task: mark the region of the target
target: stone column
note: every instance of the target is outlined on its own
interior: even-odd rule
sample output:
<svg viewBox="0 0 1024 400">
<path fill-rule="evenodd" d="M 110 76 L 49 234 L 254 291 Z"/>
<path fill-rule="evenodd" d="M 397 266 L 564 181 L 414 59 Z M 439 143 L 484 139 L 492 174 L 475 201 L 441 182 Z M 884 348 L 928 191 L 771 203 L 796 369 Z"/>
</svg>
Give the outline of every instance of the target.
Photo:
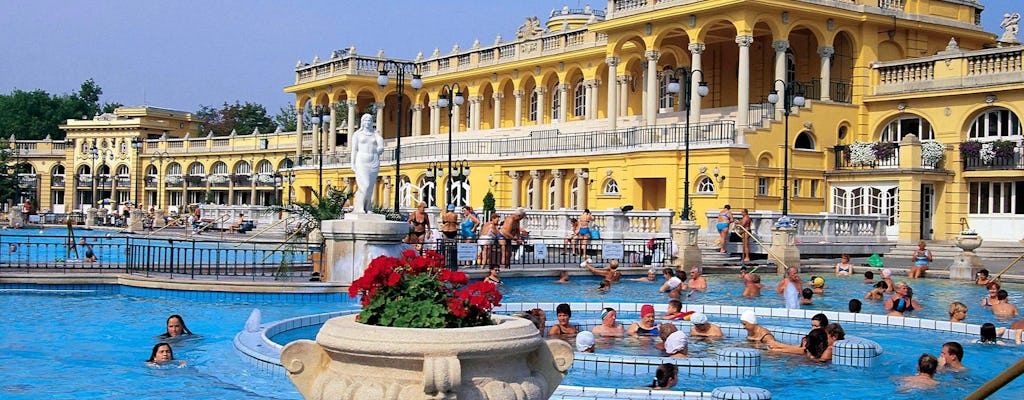
<svg viewBox="0 0 1024 400">
<path fill-rule="evenodd" d="M 830 100 L 831 58 L 834 53 L 834 47 L 830 46 L 820 46 L 818 49 L 818 53 L 820 57 L 821 67 L 821 77 L 820 100 Z"/>
<path fill-rule="evenodd" d="M 351 136 L 357 129 L 357 120 L 359 116 L 359 111 L 357 108 L 357 102 L 354 100 L 348 100 L 347 103 L 348 108 L 347 121 L 348 137 L 351 141 Z"/>
<path fill-rule="evenodd" d="M 620 86 L 620 90 L 618 91 L 622 94 L 618 98 L 619 115 L 626 116 L 628 112 L 628 101 L 630 94 L 629 86 L 632 79 L 632 77 L 628 75 L 621 75 L 617 81 Z"/>
<path fill-rule="evenodd" d="M 429 104 L 430 112 L 430 135 L 440 135 L 440 108 L 435 101 Z"/>
<path fill-rule="evenodd" d="M 501 128 L 502 109 L 502 105 L 503 93 L 493 93 L 492 97 L 494 104 L 494 114 L 493 118 L 492 129 L 497 129 Z"/>
<path fill-rule="evenodd" d="M 337 107 L 337 103 L 329 104 L 329 131 L 327 135 L 327 151 L 331 153 L 336 152 L 337 142 L 337 124 L 335 112 Z"/>
<path fill-rule="evenodd" d="M 452 133 L 456 133 L 460 132 L 459 128 L 461 119 L 461 106 L 454 103 L 453 99 L 449 104 L 452 110 L 452 116 L 450 121 L 451 127 L 450 129 Z"/>
<path fill-rule="evenodd" d="M 677 257 L 672 264 L 679 270 L 687 270 L 694 267 L 700 267 L 702 264 L 702 259 L 701 252 L 697 244 L 697 240 L 699 235 L 700 226 L 693 221 L 687 220 L 683 220 L 671 225 L 671 232 L 672 238 L 678 250 Z M 671 250 L 667 251 L 671 254 Z"/>
<path fill-rule="evenodd" d="M 523 115 L 523 105 L 522 98 L 523 100 L 524 90 L 515 90 L 513 93 L 515 98 L 514 123 L 514 127 L 520 127 L 522 123 Z"/>
<path fill-rule="evenodd" d="M 312 149 L 311 154 L 315 154 L 318 158 L 322 150 L 321 143 L 321 139 L 322 125 L 323 121 L 318 121 L 313 123 L 311 127 L 312 145 Z"/>
<path fill-rule="evenodd" d="M 511 171 L 507 173 L 511 180 L 511 205 L 513 209 L 516 208 L 521 207 L 521 180 L 522 174 L 518 171 Z"/>
<path fill-rule="evenodd" d="M 647 61 L 646 78 L 646 91 L 644 94 L 644 117 L 647 126 L 651 126 L 656 124 L 658 99 L 658 84 L 657 79 L 658 73 L 657 66 L 657 62 L 660 56 L 660 51 L 654 50 L 649 50 L 645 52 L 645 57 Z"/>
<path fill-rule="evenodd" d="M 560 107 L 558 111 L 558 116 L 559 122 L 563 123 L 567 121 L 568 117 L 568 113 L 567 111 L 569 107 L 568 98 L 569 84 L 562 84 L 557 86 L 558 90 L 558 94 L 560 101 Z"/>
<path fill-rule="evenodd" d="M 373 104 L 375 104 L 376 114 L 374 122 L 378 132 L 380 132 L 383 136 L 385 133 L 383 127 L 385 103 L 383 102 L 377 102 Z"/>
<path fill-rule="evenodd" d="M 785 272 L 785 267 L 793 267 L 799 270 L 800 266 L 800 252 L 795 243 L 795 239 L 797 231 L 796 227 L 776 227 L 772 229 L 772 241 L 769 249 L 768 260 L 775 263 L 778 266 L 777 271 L 782 276 Z"/>
<path fill-rule="evenodd" d="M 481 106 L 483 98 L 482 96 L 475 96 L 470 101 L 471 105 L 470 109 L 471 115 L 471 122 L 473 130 L 480 130 L 482 117 Z"/>
<path fill-rule="evenodd" d="M 620 60 L 618 57 L 607 57 L 606 62 L 608 65 L 608 74 L 607 103 L 608 125 L 609 129 L 613 130 L 617 128 L 618 106 L 618 90 L 617 67 Z"/>
<path fill-rule="evenodd" d="M 921 142 L 915 134 L 907 134 L 901 140 L 898 148 L 899 166 L 902 169 L 917 169 L 922 167 L 921 154 L 922 150 L 921 149 L 922 145 Z"/>
<path fill-rule="evenodd" d="M 564 192 L 563 188 L 564 172 L 558 169 L 554 169 L 550 171 L 554 181 L 555 190 L 554 197 L 554 203 L 551 208 L 556 210 L 564 207 Z"/>
<path fill-rule="evenodd" d="M 546 89 L 542 87 L 536 87 L 534 90 L 537 95 L 537 119 L 536 123 L 539 125 L 544 123 L 544 115 L 546 114 L 544 104 L 545 104 L 544 100 L 546 93 Z"/>
<path fill-rule="evenodd" d="M 577 177 L 578 209 L 588 209 L 588 199 L 589 173 L 585 170 L 581 168 L 578 168 L 573 171 Z"/>
<path fill-rule="evenodd" d="M 691 80 L 690 118 L 694 123 L 700 123 L 702 97 L 698 94 L 699 82 L 707 80 L 702 69 L 702 54 L 706 48 L 705 43 L 689 43 L 688 48 L 691 53 L 691 71 L 701 70 L 700 75 Z"/>
<path fill-rule="evenodd" d="M 774 90 L 778 93 L 780 100 L 775 104 L 776 114 L 784 112 L 784 99 L 785 83 L 787 79 L 787 73 L 786 52 L 790 44 L 788 40 L 777 40 L 772 43 L 775 53 L 775 61 Z"/>
<path fill-rule="evenodd" d="M 739 47 L 738 89 L 737 106 L 737 144 L 746 144 L 744 131 L 748 126 L 749 113 L 750 77 L 750 57 L 749 53 L 750 47 L 753 42 L 753 37 L 749 35 L 738 35 L 735 40 Z"/>
<path fill-rule="evenodd" d="M 296 111 L 297 111 L 296 132 L 296 137 L 295 141 L 296 145 L 295 153 L 296 165 L 298 164 L 299 160 L 301 160 L 303 143 L 303 118 L 302 118 L 304 110 L 303 108 L 297 108 Z"/>
<path fill-rule="evenodd" d="M 532 170 L 529 172 L 532 179 L 532 183 L 534 188 L 532 195 L 533 208 L 538 210 L 543 209 L 542 205 L 543 201 L 543 196 L 545 189 L 543 185 L 541 180 L 543 176 L 543 172 L 539 170 Z"/>
<path fill-rule="evenodd" d="M 596 91 L 596 88 L 592 80 L 585 81 L 583 86 L 584 90 L 584 120 L 590 120 L 594 118 L 594 109 L 595 99 L 594 95 Z M 575 100 L 573 106 L 575 108 Z"/>
<path fill-rule="evenodd" d="M 413 105 L 412 136 L 419 136 L 423 135 L 422 117 L 422 113 L 424 109 L 424 105 L 420 104 Z"/>
<path fill-rule="evenodd" d="M 134 207 L 130 212 L 130 223 L 128 226 L 128 232 L 143 232 L 143 221 L 145 217 L 146 213 L 140 209 Z"/>
<path fill-rule="evenodd" d="M 250 179 L 251 183 L 250 192 L 250 205 L 257 205 L 257 192 L 256 188 L 257 180 L 256 182 L 257 174 L 255 173 L 250 173 Z"/>
</svg>

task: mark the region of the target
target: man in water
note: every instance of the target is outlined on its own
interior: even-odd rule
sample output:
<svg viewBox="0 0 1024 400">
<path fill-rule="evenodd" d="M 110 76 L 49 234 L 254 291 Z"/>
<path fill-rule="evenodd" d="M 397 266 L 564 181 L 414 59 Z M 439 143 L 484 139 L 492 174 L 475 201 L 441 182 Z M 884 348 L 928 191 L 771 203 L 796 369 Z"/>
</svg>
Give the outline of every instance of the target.
<svg viewBox="0 0 1024 400">
<path fill-rule="evenodd" d="M 372 208 L 373 189 L 379 172 L 381 159 L 384 149 L 384 142 L 382 136 L 373 129 L 373 117 L 369 114 L 362 115 L 359 129 L 352 135 L 351 144 L 351 151 L 352 169 L 355 174 L 357 187 L 353 209 L 353 213 L 368 213 Z"/>
<path fill-rule="evenodd" d="M 912 376 L 904 377 L 903 382 L 904 387 L 909 388 L 921 389 L 933 387 L 939 383 L 933 377 L 938 365 L 937 358 L 929 354 L 923 354 L 919 357 L 917 369 L 917 374 Z"/>
<path fill-rule="evenodd" d="M 777 287 L 777 293 L 784 296 L 786 304 L 786 308 L 798 309 L 800 304 L 800 298 L 802 290 L 802 281 L 798 274 L 798 270 L 794 267 L 789 267 L 787 270 L 787 275 L 781 279 Z"/>
<path fill-rule="evenodd" d="M 943 344 L 938 362 L 938 368 L 957 372 L 966 370 L 966 367 L 962 364 L 963 354 L 963 347 L 958 342 L 953 341 Z"/>
</svg>

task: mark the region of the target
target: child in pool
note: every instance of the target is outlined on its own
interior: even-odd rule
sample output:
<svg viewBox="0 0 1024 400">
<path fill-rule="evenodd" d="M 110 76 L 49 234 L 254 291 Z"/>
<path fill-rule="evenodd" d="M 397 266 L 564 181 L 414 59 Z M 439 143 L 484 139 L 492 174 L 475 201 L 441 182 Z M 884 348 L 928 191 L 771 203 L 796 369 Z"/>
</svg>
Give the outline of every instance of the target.
<svg viewBox="0 0 1024 400">
<path fill-rule="evenodd" d="M 800 301 L 800 305 L 809 305 L 813 304 L 812 298 L 814 293 L 812 289 L 810 288 L 804 288 L 801 293 L 802 297 Z"/>
</svg>

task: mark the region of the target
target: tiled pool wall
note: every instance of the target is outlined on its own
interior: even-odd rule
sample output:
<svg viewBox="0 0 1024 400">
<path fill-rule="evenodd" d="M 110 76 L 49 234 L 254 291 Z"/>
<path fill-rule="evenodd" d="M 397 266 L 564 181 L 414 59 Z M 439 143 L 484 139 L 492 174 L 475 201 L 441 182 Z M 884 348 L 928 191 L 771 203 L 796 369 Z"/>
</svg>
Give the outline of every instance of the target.
<svg viewBox="0 0 1024 400">
<path fill-rule="evenodd" d="M 119 284 L 43 284 L 21 283 L 0 283 L 0 291 L 44 294 L 48 293 L 63 292 L 70 294 L 122 295 L 140 297 L 152 297 L 210 301 L 273 303 L 308 304 L 326 303 L 337 304 L 358 304 L 345 293 L 273 293 L 210 291 L 166 289 L 145 288 Z"/>
<path fill-rule="evenodd" d="M 257 329 L 245 329 L 237 334 L 233 341 L 233 345 L 244 361 L 257 370 L 267 373 L 285 375 L 285 370 L 280 363 L 280 356 L 283 346 L 273 341 L 274 336 L 293 330 L 316 325 L 321 325 L 331 318 L 357 313 L 357 309 L 341 311 L 302 316 L 259 324 Z"/>
</svg>

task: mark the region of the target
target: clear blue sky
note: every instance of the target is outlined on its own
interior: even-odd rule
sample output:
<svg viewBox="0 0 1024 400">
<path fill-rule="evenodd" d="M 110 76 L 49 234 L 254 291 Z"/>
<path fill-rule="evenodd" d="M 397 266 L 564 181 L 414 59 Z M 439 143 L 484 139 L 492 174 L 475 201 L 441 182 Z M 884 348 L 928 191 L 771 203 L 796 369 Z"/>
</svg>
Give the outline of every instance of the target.
<svg viewBox="0 0 1024 400">
<path fill-rule="evenodd" d="M 294 99 L 281 91 L 295 80 L 293 69 L 298 60 L 310 62 L 315 54 L 326 59 L 333 50 L 355 45 L 359 54 L 374 54 L 382 47 L 389 56 L 412 59 L 419 50 L 429 56 L 436 46 L 446 53 L 457 41 L 462 48 L 468 48 L 475 38 L 488 45 L 500 32 L 507 41 L 527 16 L 538 16 L 544 22 L 550 10 L 565 5 L 575 8 L 589 4 L 598 10 L 607 7 L 605 0 L 471 0 L 433 1 L 386 0 L 366 1 L 345 0 L 296 2 L 263 0 L 96 1 L 0 0 L 0 94 L 16 88 L 24 90 L 42 89 L 52 93 L 68 93 L 77 89 L 82 81 L 93 77 L 104 91 L 101 101 L 138 105 L 145 104 L 194 112 L 200 104 L 219 106 L 222 102 L 238 100 L 264 104 L 272 115 Z M 998 26 L 1004 13 L 1024 11 L 1018 0 L 982 0 L 984 25 L 988 32 L 1002 33 Z"/>
</svg>

